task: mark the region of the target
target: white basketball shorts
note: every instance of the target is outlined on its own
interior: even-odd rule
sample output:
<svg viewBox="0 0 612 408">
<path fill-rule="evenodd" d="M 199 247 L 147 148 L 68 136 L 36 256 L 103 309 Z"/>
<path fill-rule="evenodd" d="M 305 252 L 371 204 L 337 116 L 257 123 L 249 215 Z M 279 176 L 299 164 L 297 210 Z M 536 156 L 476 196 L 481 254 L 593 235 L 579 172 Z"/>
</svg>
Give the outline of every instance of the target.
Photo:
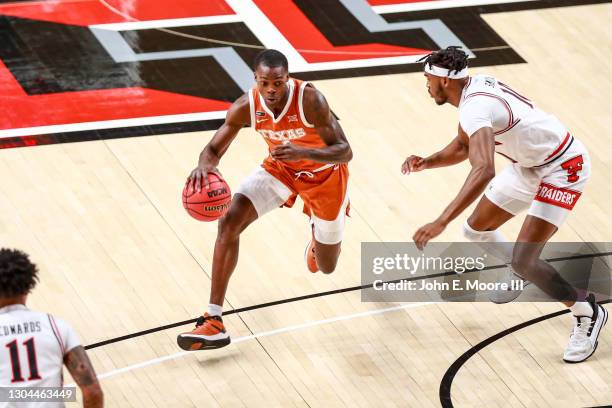
<svg viewBox="0 0 612 408">
<path fill-rule="evenodd" d="M 574 138 L 573 143 L 561 157 L 546 166 L 529 168 L 522 167 L 515 163 L 507 167 L 490 182 L 485 191 L 485 196 L 492 202 L 506 211 L 514 215 L 528 208 L 528 214 L 547 221 L 558 227 L 562 224 L 580 197 L 591 174 L 591 164 L 589 155 L 585 147 L 578 139 Z"/>
</svg>

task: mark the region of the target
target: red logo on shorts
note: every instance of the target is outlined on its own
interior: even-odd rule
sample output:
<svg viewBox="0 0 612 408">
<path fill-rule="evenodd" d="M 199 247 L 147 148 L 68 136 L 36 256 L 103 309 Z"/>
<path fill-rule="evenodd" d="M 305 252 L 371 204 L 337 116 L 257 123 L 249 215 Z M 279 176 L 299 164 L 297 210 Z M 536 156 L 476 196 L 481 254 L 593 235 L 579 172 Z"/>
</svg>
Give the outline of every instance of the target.
<svg viewBox="0 0 612 408">
<path fill-rule="evenodd" d="M 568 182 L 574 182 L 578 181 L 579 177 L 577 174 L 577 172 L 582 170 L 582 166 L 584 162 L 582 155 L 580 155 L 568 160 L 561 164 L 561 167 L 568 172 Z"/>
<path fill-rule="evenodd" d="M 535 200 L 571 210 L 572 210 L 582 193 L 545 183 L 541 183 L 535 196 Z"/>
</svg>

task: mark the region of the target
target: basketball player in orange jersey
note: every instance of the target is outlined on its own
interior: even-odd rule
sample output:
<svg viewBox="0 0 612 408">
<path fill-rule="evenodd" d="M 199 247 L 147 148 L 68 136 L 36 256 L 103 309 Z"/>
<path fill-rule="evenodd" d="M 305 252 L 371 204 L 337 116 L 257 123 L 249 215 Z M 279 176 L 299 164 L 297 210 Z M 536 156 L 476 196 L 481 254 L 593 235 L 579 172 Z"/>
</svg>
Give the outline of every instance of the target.
<svg viewBox="0 0 612 408">
<path fill-rule="evenodd" d="M 449 222 L 458 216 L 485 191 L 474 211 L 464 224 L 463 231 L 466 238 L 483 246 L 494 249 L 510 262 L 517 279 L 522 278 L 533 283 L 550 296 L 564 303 L 574 315 L 574 328 L 562 359 L 570 364 L 584 361 L 594 353 L 600 331 L 607 321 L 608 311 L 596 303 L 592 294 L 586 298 L 562 278 L 552 266 L 539 258 L 543 248 L 569 214 L 578 200 L 590 175 L 590 159 L 586 149 L 556 117 L 539 109 L 529 100 L 492 76 L 484 75 L 468 76 L 468 55 L 456 47 L 449 47 L 426 56 L 424 67 L 428 92 L 438 105 L 449 103 L 459 109 L 459 125 L 457 137 L 444 149 L 428 157 L 409 156 L 401 167 L 404 174 L 457 164 L 469 158 L 472 169 L 457 196 L 436 220 L 419 228 L 413 237 L 417 247 L 422 248 L 432 239 L 441 234 Z M 528 214 L 513 248 L 497 229 L 525 208 Z M 494 158 L 495 151 L 513 161 L 499 175 L 495 175 Z M 496 303 L 506 303 L 521 294 L 519 290 L 494 293 Z"/>
<path fill-rule="evenodd" d="M 271 210 L 284 206 L 291 207 L 299 194 L 304 203 L 304 211 L 311 219 L 312 237 L 305 254 L 308 269 L 312 272 L 334 272 L 339 255 L 349 200 L 347 191 L 348 173 L 347 163 L 352 157 L 351 148 L 338 122 L 333 116 L 323 95 L 309 83 L 289 77 L 287 58 L 277 50 L 266 50 L 257 55 L 254 66 L 256 86 L 237 100 L 229 109 L 224 123 L 201 153 L 198 165 L 189 176 L 187 183 L 195 183 L 196 190 L 208 187 L 208 173 L 219 173 L 217 167 L 221 158 L 243 126 L 249 125 L 263 137 L 269 148 L 269 155 L 260 167 L 249 176 L 236 191 L 227 214 L 219 220 L 212 267 L 212 284 L 208 311 L 199 319 L 194 330 L 179 335 L 177 341 L 181 349 L 192 350 L 220 348 L 231 343 L 222 321 L 222 306 L 230 277 L 237 264 L 240 234 L 251 223 Z"/>
</svg>

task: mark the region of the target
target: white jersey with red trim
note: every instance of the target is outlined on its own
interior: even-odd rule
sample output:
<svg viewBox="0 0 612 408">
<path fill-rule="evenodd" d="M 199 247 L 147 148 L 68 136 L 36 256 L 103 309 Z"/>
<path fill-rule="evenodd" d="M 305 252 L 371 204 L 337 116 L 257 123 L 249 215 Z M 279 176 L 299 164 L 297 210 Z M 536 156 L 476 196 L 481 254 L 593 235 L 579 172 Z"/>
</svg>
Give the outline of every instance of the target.
<svg viewBox="0 0 612 408">
<path fill-rule="evenodd" d="M 81 344 L 76 332 L 65 322 L 45 313 L 30 310 L 25 305 L 17 304 L 0 308 L 0 387 L 63 387 L 63 357 L 71 350 Z M 44 407 L 63 407 L 64 403 L 54 403 L 46 402 Z M 30 407 L 41 406 L 34 403 L 20 403 L 14 406 L 23 407 Z M 0 403 L 0 407 L 10 407 L 9 403 Z"/>
<path fill-rule="evenodd" d="M 459 107 L 460 127 L 470 136 L 483 127 L 491 127 L 495 135 L 495 151 L 524 167 L 531 167 L 540 166 L 551 162 L 563 154 L 573 141 L 566 128 L 556 117 L 537 108 L 531 101 L 489 75 L 477 75 L 469 78 L 468 82 L 463 90 Z"/>
</svg>

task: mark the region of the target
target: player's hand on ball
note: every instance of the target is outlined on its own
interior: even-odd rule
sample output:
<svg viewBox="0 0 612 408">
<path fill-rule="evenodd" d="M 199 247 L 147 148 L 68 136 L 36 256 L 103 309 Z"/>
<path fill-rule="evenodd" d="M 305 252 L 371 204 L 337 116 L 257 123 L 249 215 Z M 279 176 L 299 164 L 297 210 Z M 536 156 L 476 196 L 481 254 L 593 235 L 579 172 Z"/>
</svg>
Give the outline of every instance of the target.
<svg viewBox="0 0 612 408">
<path fill-rule="evenodd" d="M 200 192 L 202 188 L 209 189 L 209 183 L 208 174 L 212 173 L 216 174 L 219 178 L 223 179 L 222 175 L 216 167 L 211 165 L 197 166 L 190 174 L 186 182 L 187 186 L 192 183 L 194 188 L 197 192 Z"/>
<path fill-rule="evenodd" d="M 403 162 L 401 170 L 402 174 L 409 174 L 412 172 L 416 172 L 421 171 L 426 169 L 426 162 L 424 158 L 415 155 L 411 155 Z"/>
<path fill-rule="evenodd" d="M 438 236 L 442 233 L 446 226 L 446 225 L 441 222 L 436 220 L 436 221 L 427 224 L 418 229 L 413 236 L 413 240 L 416 244 L 417 248 L 421 250 L 427 245 L 428 241 Z"/>
<path fill-rule="evenodd" d="M 282 145 L 275 147 L 271 152 L 272 157 L 277 160 L 286 161 L 294 161 L 302 159 L 307 157 L 306 154 L 308 149 L 297 146 L 290 143 L 287 143 Z"/>
</svg>

